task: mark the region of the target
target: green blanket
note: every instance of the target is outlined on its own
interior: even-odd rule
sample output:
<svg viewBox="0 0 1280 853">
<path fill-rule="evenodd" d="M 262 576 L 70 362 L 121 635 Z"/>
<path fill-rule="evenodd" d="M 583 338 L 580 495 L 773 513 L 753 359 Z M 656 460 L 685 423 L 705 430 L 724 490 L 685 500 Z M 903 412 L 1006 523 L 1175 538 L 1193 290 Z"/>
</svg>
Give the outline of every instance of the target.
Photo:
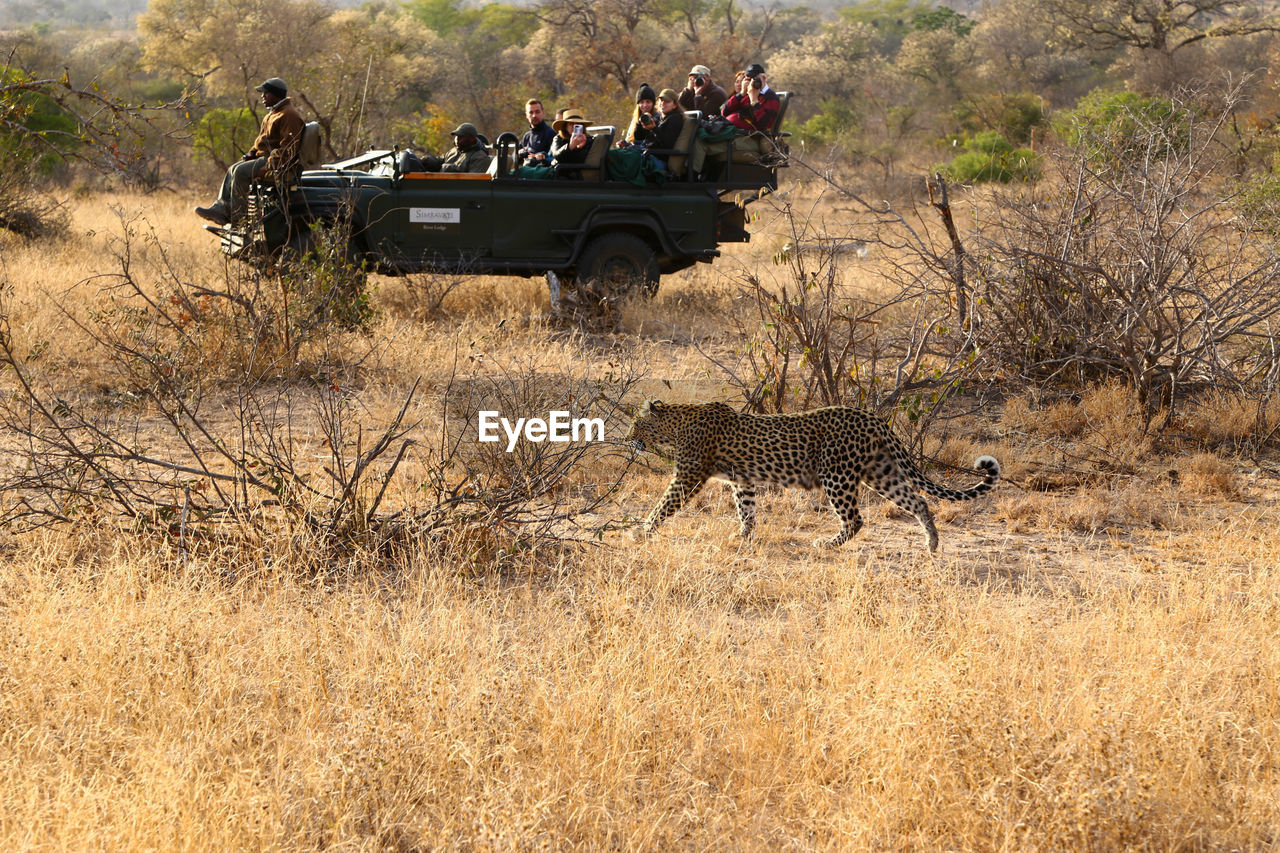
<svg viewBox="0 0 1280 853">
<path fill-rule="evenodd" d="M 620 180 L 627 181 L 642 187 L 648 183 L 665 184 L 668 175 L 662 170 L 657 162 L 642 149 L 638 148 L 610 149 L 607 154 L 607 175 L 610 180 Z"/>
<path fill-rule="evenodd" d="M 554 177 L 554 170 L 551 165 L 528 165 L 517 168 L 513 173 L 514 177 L 526 179 L 550 179 Z"/>
</svg>

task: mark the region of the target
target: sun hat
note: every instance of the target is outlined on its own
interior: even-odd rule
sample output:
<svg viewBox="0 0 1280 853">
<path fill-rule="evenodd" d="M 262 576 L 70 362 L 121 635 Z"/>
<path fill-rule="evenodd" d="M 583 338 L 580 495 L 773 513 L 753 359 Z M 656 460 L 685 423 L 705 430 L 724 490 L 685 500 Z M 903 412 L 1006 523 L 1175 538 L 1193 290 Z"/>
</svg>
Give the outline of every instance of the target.
<svg viewBox="0 0 1280 853">
<path fill-rule="evenodd" d="M 565 111 L 564 116 L 560 119 L 555 120 L 552 124 L 554 129 L 559 133 L 563 132 L 565 128 L 575 124 L 581 124 L 587 127 L 593 123 L 588 120 L 583 115 L 581 111 L 576 108 L 570 108 Z"/>
</svg>

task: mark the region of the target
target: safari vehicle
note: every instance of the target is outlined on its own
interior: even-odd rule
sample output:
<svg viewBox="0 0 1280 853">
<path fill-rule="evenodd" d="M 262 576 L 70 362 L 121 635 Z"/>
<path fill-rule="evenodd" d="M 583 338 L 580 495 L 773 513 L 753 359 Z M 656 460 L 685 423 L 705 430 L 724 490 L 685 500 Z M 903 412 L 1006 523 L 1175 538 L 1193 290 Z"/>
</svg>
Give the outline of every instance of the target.
<svg viewBox="0 0 1280 853">
<path fill-rule="evenodd" d="M 552 272 L 564 283 L 578 278 L 638 284 L 655 293 L 661 275 L 715 259 L 721 242 L 748 242 L 745 205 L 776 187 L 779 165 L 728 162 L 715 182 L 696 182 L 686 167 L 697 121 L 689 120 L 675 148 L 665 152 L 671 177 L 666 183 L 639 185 L 610 177 L 606 153 L 613 145 L 615 128 L 609 125 L 586 128 L 595 139 L 577 180 L 516 178 L 513 160 L 518 138 L 505 132 L 496 140 L 494 164 L 488 174 L 399 172 L 396 150 L 376 150 L 339 162 L 304 169 L 283 185 L 261 184 L 253 187 L 245 225 L 208 228 L 221 237 L 223 252 L 246 261 L 271 264 L 290 252 L 304 254 L 327 228 L 343 235 L 349 260 L 364 269 L 392 276 L 427 271 L 533 276 Z"/>
</svg>

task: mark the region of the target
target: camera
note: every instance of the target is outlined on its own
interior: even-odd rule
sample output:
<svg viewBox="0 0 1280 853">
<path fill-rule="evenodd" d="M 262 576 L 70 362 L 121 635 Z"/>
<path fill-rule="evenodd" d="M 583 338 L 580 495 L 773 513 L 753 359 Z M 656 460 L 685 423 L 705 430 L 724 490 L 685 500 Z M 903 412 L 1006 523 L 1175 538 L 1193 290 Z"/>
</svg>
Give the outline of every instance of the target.
<svg viewBox="0 0 1280 853">
<path fill-rule="evenodd" d="M 645 113 L 640 114 L 640 124 L 645 127 L 652 127 L 655 123 L 655 119 L 651 114 Z"/>
<path fill-rule="evenodd" d="M 755 90 L 762 90 L 762 85 L 761 81 L 758 76 L 752 76 L 751 79 L 751 88 Z"/>
<path fill-rule="evenodd" d="M 705 84 L 705 78 L 701 75 L 697 75 L 694 80 L 696 86 L 700 87 Z"/>
</svg>

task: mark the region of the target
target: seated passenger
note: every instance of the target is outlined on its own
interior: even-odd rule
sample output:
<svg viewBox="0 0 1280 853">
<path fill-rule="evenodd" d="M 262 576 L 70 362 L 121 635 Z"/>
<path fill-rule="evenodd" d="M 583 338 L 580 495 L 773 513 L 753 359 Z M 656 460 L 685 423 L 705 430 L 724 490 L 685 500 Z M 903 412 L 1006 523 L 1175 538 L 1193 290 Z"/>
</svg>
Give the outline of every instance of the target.
<svg viewBox="0 0 1280 853">
<path fill-rule="evenodd" d="M 551 145 L 551 155 L 556 166 L 586 163 L 594 139 L 585 131 L 591 124 L 577 108 L 569 108 L 564 111 L 563 118 L 553 121 L 553 127 L 557 134 Z M 562 176 L 577 179 L 581 177 L 579 170 L 566 170 Z"/>
<path fill-rule="evenodd" d="M 777 153 L 776 143 L 769 133 L 776 123 L 781 104 L 779 96 L 769 87 L 764 67 L 757 62 L 735 76 L 735 90 L 723 106 L 722 114 L 738 131 L 739 135 L 730 142 L 704 142 L 700 139 L 695 141 L 690 166 L 696 173 L 706 172 L 705 162 L 709 158 L 717 160 L 731 154 L 736 162 L 740 160 L 758 162 Z"/>
<path fill-rule="evenodd" d="M 728 97 L 724 89 L 712 81 L 710 69 L 703 65 L 695 65 L 689 72 L 686 88 L 679 93 L 679 104 L 684 111 L 701 111 L 705 117 L 719 114 Z"/>
<path fill-rule="evenodd" d="M 538 165 L 547 163 L 550 156 L 550 147 L 556 133 L 544 119 L 544 109 L 542 104 L 537 98 L 531 98 L 526 103 L 526 116 L 530 128 L 521 139 L 517 153 L 517 165 Z"/>
<path fill-rule="evenodd" d="M 674 148 L 683 129 L 686 118 L 679 105 L 677 92 L 667 87 L 658 95 L 662 119 L 648 138 L 648 148 L 664 151 Z M 669 154 L 655 154 L 654 158 L 665 166 Z"/>
<path fill-rule="evenodd" d="M 451 134 L 454 138 L 454 148 L 443 157 L 429 156 L 420 159 L 410 151 L 401 152 L 399 159 L 399 168 L 402 173 L 418 172 L 473 173 L 485 173 L 488 169 L 491 159 L 480 139 L 479 132 L 473 123 L 462 123 Z"/>
<path fill-rule="evenodd" d="M 654 91 L 648 83 L 642 83 L 636 94 L 636 104 L 632 119 L 622 140 L 618 142 L 619 147 L 640 146 L 646 145 L 650 136 L 656 128 L 660 117 L 656 111 L 655 103 L 657 99 Z"/>
<path fill-rule="evenodd" d="M 769 87 L 764 67 L 758 63 L 753 63 L 735 78 L 735 93 L 729 97 L 722 109 L 722 115 L 737 127 L 750 131 L 772 131 L 780 109 L 780 100 L 775 92 Z"/>
</svg>

